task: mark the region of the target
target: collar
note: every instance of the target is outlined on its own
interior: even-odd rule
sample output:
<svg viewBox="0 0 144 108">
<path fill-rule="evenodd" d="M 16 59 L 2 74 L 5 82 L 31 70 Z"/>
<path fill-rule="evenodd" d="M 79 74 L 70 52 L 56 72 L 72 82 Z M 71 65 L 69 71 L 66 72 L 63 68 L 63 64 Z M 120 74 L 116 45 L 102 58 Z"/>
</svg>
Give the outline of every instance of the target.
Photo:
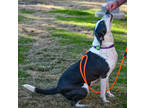
<svg viewBox="0 0 144 108">
<path fill-rule="evenodd" d="M 111 45 L 107 47 L 94 46 L 93 47 L 98 50 L 103 49 L 108 49 L 114 47 L 114 44 Z"/>
</svg>

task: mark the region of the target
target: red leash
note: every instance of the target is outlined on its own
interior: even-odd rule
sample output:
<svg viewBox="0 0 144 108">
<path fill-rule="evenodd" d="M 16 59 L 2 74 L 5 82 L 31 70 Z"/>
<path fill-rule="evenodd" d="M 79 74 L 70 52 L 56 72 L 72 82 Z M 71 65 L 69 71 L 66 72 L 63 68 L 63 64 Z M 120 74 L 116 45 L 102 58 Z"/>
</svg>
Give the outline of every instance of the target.
<svg viewBox="0 0 144 108">
<path fill-rule="evenodd" d="M 88 55 L 85 55 L 81 57 L 80 66 L 80 72 L 82 77 L 84 81 L 88 86 L 90 90 L 94 92 L 95 93 L 100 93 L 100 91 L 96 91 L 93 89 L 88 85 L 86 77 L 85 72 L 87 62 L 88 58 Z M 127 47 L 121 63 L 120 66 L 119 70 L 118 71 L 117 75 L 112 85 L 110 86 L 112 87 L 109 87 L 106 91 L 106 92 L 110 90 L 111 89 L 112 89 L 112 88 L 115 84 L 118 78 L 119 74 L 121 70 L 121 68 L 127 53 Z M 81 68 L 82 62 L 85 57 L 86 57 L 86 58 L 84 65 L 84 69 L 83 67 L 84 72 L 83 73 Z M 87 51 L 86 53 L 88 53 Z"/>
</svg>

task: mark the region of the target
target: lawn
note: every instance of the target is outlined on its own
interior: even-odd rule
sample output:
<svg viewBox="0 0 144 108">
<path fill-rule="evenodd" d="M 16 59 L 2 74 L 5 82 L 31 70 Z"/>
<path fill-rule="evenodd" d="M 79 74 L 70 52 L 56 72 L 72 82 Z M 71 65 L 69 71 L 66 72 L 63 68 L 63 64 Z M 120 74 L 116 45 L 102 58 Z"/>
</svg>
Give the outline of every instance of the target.
<svg viewBox="0 0 144 108">
<path fill-rule="evenodd" d="M 23 6 L 19 5 L 19 39 L 18 41 L 19 45 L 18 49 L 19 75 L 18 73 L 19 81 L 19 107 L 22 108 L 70 108 L 70 102 L 62 97 L 64 96 L 58 94 L 53 96 L 46 96 L 35 94 L 30 93 L 24 90 L 21 86 L 22 84 L 27 83 L 32 84 L 38 87 L 44 88 L 48 88 L 55 87 L 60 76 L 67 67 L 79 60 L 84 53 L 86 51 L 90 48 L 93 40 L 93 29 L 96 23 L 100 18 L 94 17 L 94 12 L 98 10 L 97 8 L 87 7 L 81 9 L 81 4 L 78 8 L 73 7 L 69 7 L 69 2 L 62 2 L 66 3 L 64 7 L 61 2 L 55 3 L 55 5 L 63 8 L 58 8 L 53 6 L 53 8 L 48 8 L 53 4 L 45 5 L 27 5 Z M 92 91 L 87 97 L 87 98 L 82 101 L 82 103 L 86 103 L 92 105 L 88 108 L 126 108 L 127 106 L 127 60 L 125 60 L 117 82 L 115 86 L 111 90 L 115 97 L 113 98 L 108 98 L 111 102 L 107 104 L 102 104 L 98 94 L 94 94 Z M 110 84 L 112 84 L 117 73 L 123 56 L 127 45 L 127 20 L 125 19 L 123 20 L 113 20 L 112 27 L 111 29 L 113 34 L 115 43 L 115 47 L 117 51 L 119 56 L 117 65 L 110 77 Z M 99 84 L 97 84 L 93 87 L 95 90 L 99 90 Z"/>
</svg>

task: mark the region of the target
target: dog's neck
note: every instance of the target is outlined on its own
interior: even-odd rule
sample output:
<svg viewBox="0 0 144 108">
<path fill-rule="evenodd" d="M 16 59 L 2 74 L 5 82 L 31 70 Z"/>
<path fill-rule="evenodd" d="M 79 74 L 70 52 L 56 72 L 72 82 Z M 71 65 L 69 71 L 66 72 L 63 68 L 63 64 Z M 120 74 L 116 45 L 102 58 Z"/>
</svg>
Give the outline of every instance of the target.
<svg viewBox="0 0 144 108">
<path fill-rule="evenodd" d="M 108 47 L 113 44 L 114 44 L 114 42 L 113 37 L 111 32 L 110 32 L 106 33 L 106 34 L 103 41 L 102 42 L 101 47 Z M 93 44 L 92 42 L 92 47 L 91 47 L 89 51 L 91 51 L 91 52 L 99 54 L 100 52 L 100 50 L 98 50 L 95 48 L 93 46 L 100 46 L 100 44 L 96 37 L 94 37 Z"/>
<path fill-rule="evenodd" d="M 113 44 L 114 44 L 114 40 L 111 32 L 110 32 L 106 33 L 106 35 L 104 37 L 104 41 L 102 41 L 101 47 L 107 47 Z"/>
</svg>

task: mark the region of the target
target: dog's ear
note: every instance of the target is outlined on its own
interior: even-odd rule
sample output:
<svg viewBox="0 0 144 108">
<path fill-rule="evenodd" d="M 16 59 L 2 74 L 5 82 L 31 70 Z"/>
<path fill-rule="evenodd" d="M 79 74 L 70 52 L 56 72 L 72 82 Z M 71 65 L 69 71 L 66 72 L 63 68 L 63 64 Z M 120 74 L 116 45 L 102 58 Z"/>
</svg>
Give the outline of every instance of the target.
<svg viewBox="0 0 144 108">
<path fill-rule="evenodd" d="M 104 21 L 100 21 L 97 26 L 97 27 L 94 28 L 94 34 L 100 43 L 101 46 L 102 40 L 104 40 L 104 37 L 106 33 L 107 29 L 106 30 L 106 25 Z"/>
</svg>

